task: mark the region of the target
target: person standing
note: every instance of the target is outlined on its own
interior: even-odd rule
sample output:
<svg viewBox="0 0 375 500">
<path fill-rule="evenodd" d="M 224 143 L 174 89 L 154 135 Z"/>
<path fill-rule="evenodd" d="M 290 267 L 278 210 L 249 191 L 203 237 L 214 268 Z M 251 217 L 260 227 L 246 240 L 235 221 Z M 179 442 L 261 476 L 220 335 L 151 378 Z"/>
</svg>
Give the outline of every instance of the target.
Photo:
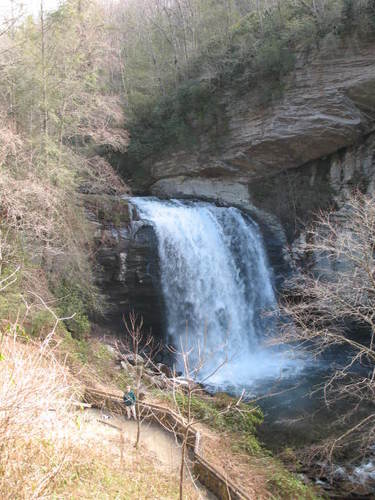
<svg viewBox="0 0 375 500">
<path fill-rule="evenodd" d="M 127 392 L 125 392 L 123 397 L 126 409 L 127 415 L 128 420 L 129 418 L 130 420 L 133 415 L 134 420 L 136 420 L 136 407 L 135 409 L 136 401 L 136 397 L 130 386 L 127 386 Z"/>
</svg>

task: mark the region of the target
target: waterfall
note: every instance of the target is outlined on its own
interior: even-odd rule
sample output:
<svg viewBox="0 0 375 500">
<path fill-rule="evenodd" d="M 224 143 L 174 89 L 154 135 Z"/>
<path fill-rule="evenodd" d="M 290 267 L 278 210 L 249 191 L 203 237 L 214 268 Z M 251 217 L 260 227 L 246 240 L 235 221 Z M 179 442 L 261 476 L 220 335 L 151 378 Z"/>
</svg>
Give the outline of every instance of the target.
<svg viewBox="0 0 375 500">
<path fill-rule="evenodd" d="M 190 359 L 191 366 L 197 366 L 202 360 L 201 379 L 211 375 L 209 381 L 214 384 L 250 384 L 252 380 L 277 374 L 280 370 L 280 359 L 263 348 L 264 337 L 273 330 L 272 320 L 265 313 L 276 308 L 276 302 L 272 281 L 272 272 L 268 263 L 260 231 L 256 222 L 236 208 L 225 208 L 202 202 L 172 200 L 164 201 L 153 198 L 133 198 L 132 202 L 137 208 L 141 218 L 153 225 L 158 239 L 162 291 L 166 307 L 167 340 L 179 350 L 181 345 L 187 350 L 191 350 Z M 177 358 L 177 367 L 183 371 L 182 363 Z"/>
</svg>

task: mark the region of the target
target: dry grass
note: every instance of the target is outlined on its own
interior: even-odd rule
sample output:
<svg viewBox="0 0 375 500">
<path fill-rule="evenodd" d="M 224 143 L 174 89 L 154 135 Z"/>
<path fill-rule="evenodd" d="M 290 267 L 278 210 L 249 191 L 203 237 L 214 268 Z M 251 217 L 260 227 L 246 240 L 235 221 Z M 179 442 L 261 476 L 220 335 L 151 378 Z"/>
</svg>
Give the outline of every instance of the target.
<svg viewBox="0 0 375 500">
<path fill-rule="evenodd" d="M 5 500 L 38 498 L 71 499 L 169 499 L 178 498 L 178 480 L 176 470 L 168 471 L 146 447 L 135 450 L 132 442 L 124 440 L 118 430 L 98 422 L 94 419 L 86 420 L 86 413 L 76 410 L 71 401 L 78 395 L 80 387 L 65 364 L 58 361 L 62 359 L 62 350 L 56 337 L 53 351 L 50 345 L 26 340 L 14 325 L 10 325 L 7 332 L 3 330 L 0 345 L 0 430 L 1 448 L 0 471 L 0 498 Z M 232 436 L 220 434 L 205 426 L 201 428 L 203 438 L 203 453 L 206 458 L 243 487 L 256 498 L 282 498 L 281 492 L 288 491 L 291 495 L 298 494 L 302 498 L 314 498 L 313 494 L 299 485 L 268 457 L 258 456 L 251 457 L 233 450 Z M 86 363 L 81 364 L 83 379 L 91 375 L 99 382 L 104 383 L 102 370 L 114 371 L 113 361 L 105 346 L 96 343 L 75 353 L 86 358 Z M 194 499 L 200 497 L 191 483 L 186 482 L 185 498 Z M 112 386 L 117 385 L 115 380 L 110 380 Z M 54 353 L 56 349 L 60 351 L 57 358 Z M 76 369 L 80 365 L 77 358 Z"/>
<path fill-rule="evenodd" d="M 58 361 L 53 350 L 46 342 L 38 343 L 25 339 L 21 330 L 11 324 L 6 331 L 2 332 L 0 344 L 0 439 L 1 443 L 0 476 L 0 496 L 2 500 L 49 498 L 120 499 L 147 498 L 169 499 L 178 498 L 178 480 L 174 473 L 168 474 L 151 453 L 145 449 L 135 450 L 130 442 L 123 441 L 120 433 L 95 421 L 88 424 L 85 419 L 85 414 L 75 410 L 72 404 L 80 389 L 79 384 L 71 377 L 69 369 Z M 198 497 L 192 486 L 186 494 L 190 500 Z"/>
<path fill-rule="evenodd" d="M 19 341 L 18 332 L 8 326 L 8 332 L 2 332 L 0 347 L 0 434 L 1 449 L 0 480 L 0 497 L 5 500 L 19 498 L 37 498 L 47 493 L 67 457 L 67 449 L 64 439 L 58 438 L 58 430 L 62 428 L 69 419 L 70 402 L 75 392 L 67 370 L 57 362 L 47 343 L 40 344 L 24 344 Z M 47 417 L 53 412 L 53 420 Z"/>
<path fill-rule="evenodd" d="M 165 471 L 165 466 L 158 462 L 155 456 L 144 447 L 135 450 L 133 441 L 121 438 L 121 434 L 110 426 L 106 426 L 91 420 L 86 421 L 84 413 L 79 419 L 79 431 L 75 430 L 74 437 L 71 447 L 74 452 L 74 461 L 69 464 L 62 473 L 54 491 L 55 498 L 116 499 L 171 499 L 178 498 L 178 482 L 175 471 Z M 189 485 L 186 498 L 195 499 L 199 497 L 193 486 Z"/>
</svg>

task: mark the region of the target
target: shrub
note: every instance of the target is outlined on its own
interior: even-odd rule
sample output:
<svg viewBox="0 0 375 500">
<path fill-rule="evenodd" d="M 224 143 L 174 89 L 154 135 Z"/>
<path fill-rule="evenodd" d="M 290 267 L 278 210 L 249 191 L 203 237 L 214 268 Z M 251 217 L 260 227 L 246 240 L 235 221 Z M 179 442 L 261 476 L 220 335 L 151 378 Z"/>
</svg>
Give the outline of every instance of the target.
<svg viewBox="0 0 375 500">
<path fill-rule="evenodd" d="M 352 0 L 343 0 L 342 15 L 342 22 L 345 27 L 349 30 L 350 30 L 354 27 L 355 15 L 355 8 L 354 1 Z"/>
<path fill-rule="evenodd" d="M 275 498 L 284 498 L 314 500 L 318 498 L 314 493 L 312 489 L 303 484 L 299 479 L 292 474 L 285 471 L 283 471 L 280 467 L 280 471 L 272 474 L 272 476 L 269 480 L 267 485 L 270 490 L 278 496 Z"/>
<path fill-rule="evenodd" d="M 253 407 L 241 402 L 227 412 L 224 411 L 228 406 L 236 402 L 236 399 L 224 393 L 218 393 L 212 398 L 208 399 L 196 396 L 192 396 L 191 401 L 191 410 L 195 418 L 199 421 L 205 421 L 210 425 L 219 430 L 232 432 L 239 435 L 239 439 L 235 441 L 234 448 L 252 454 L 257 453 L 261 450 L 261 446 L 257 440 L 256 435 L 256 429 L 263 421 L 263 414 L 259 407 Z M 180 393 L 176 393 L 175 397 L 178 405 L 183 412 L 187 412 L 188 397 Z"/>
<path fill-rule="evenodd" d="M 290 49 L 285 41 L 279 38 L 273 37 L 265 40 L 258 50 L 255 59 L 255 66 L 258 73 L 259 74 L 265 77 L 273 77 L 280 78 L 294 68 L 296 56 Z"/>
<path fill-rule="evenodd" d="M 259 442 L 255 436 L 250 434 L 246 434 L 246 435 L 241 437 L 238 442 L 234 442 L 233 447 L 234 451 L 242 451 L 250 455 L 254 455 L 261 452 L 262 448 Z"/>
<path fill-rule="evenodd" d="M 148 101 L 147 105 L 138 110 L 129 121 L 129 127 L 132 138 L 128 151 L 129 156 L 136 161 L 140 161 L 152 154 L 159 152 L 170 144 L 178 144 L 182 146 L 193 146 L 197 143 L 200 133 L 210 127 L 216 121 L 216 117 L 220 110 L 212 88 L 208 83 L 196 80 L 192 80 L 181 83 L 176 91 L 155 101 Z"/>
<path fill-rule="evenodd" d="M 64 320 L 66 327 L 75 339 L 81 340 L 90 332 L 90 323 L 88 317 L 89 306 L 91 301 L 91 298 L 87 296 L 87 291 L 85 290 L 78 284 L 62 280 L 55 291 L 56 296 L 59 298 L 58 307 L 58 312 L 60 317 L 69 319 Z"/>
<path fill-rule="evenodd" d="M 319 453 L 329 464 L 336 456 L 343 456 L 348 449 L 352 451 L 355 442 L 359 453 L 364 458 L 371 450 L 371 441 L 375 428 L 374 401 L 375 382 L 373 375 L 375 368 L 375 285 L 374 274 L 375 208 L 373 196 L 359 192 L 348 195 L 342 214 L 331 209 L 318 215 L 316 221 L 306 233 L 306 243 L 302 254 L 309 257 L 312 266 L 306 265 L 290 279 L 285 289 L 293 292 L 289 297 L 284 296 L 280 303 L 280 326 L 282 334 L 279 340 L 293 345 L 295 350 L 319 357 L 325 352 L 344 352 L 345 356 L 338 356 L 330 374 L 324 382 L 324 401 L 331 409 L 338 410 L 335 434 L 315 448 L 315 456 Z M 343 400 L 347 402 L 344 410 L 340 405 Z M 285 322 L 286 316 L 291 321 Z"/>
<path fill-rule="evenodd" d="M 55 320 L 49 311 L 41 310 L 33 314 L 31 318 L 31 325 L 30 332 L 33 337 L 44 338 L 46 337 L 53 327 Z"/>
</svg>

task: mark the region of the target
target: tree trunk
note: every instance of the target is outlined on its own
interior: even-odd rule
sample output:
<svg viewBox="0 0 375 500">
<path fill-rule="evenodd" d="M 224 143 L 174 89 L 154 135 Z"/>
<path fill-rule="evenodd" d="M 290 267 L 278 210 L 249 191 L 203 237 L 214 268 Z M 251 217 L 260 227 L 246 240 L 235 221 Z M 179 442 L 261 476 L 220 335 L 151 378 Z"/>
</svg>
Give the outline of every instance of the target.
<svg viewBox="0 0 375 500">
<path fill-rule="evenodd" d="M 137 362 L 136 364 L 136 372 L 137 376 L 136 389 L 136 413 L 137 427 L 137 431 L 136 440 L 134 446 L 137 450 L 138 448 L 140 439 L 141 425 L 140 413 L 139 396 L 139 391 L 141 379 L 142 377 L 143 367 L 142 365 L 138 366 Z M 136 352 L 136 356 L 140 355 L 138 353 L 139 349 L 137 347 Z"/>
<path fill-rule="evenodd" d="M 41 0 L 40 7 L 41 38 L 41 52 L 42 74 L 42 99 L 43 103 L 42 116 L 42 122 L 43 144 L 43 151 L 45 158 L 45 162 L 47 166 L 47 149 L 48 127 L 48 120 L 47 97 L 47 77 L 46 73 L 45 34 L 44 2 Z"/>
<path fill-rule="evenodd" d="M 187 440 L 189 429 L 189 427 L 187 427 L 185 433 L 182 446 L 181 455 L 180 474 L 179 495 L 179 500 L 183 500 L 183 494 L 184 478 L 185 468 L 186 454 Z"/>
</svg>

